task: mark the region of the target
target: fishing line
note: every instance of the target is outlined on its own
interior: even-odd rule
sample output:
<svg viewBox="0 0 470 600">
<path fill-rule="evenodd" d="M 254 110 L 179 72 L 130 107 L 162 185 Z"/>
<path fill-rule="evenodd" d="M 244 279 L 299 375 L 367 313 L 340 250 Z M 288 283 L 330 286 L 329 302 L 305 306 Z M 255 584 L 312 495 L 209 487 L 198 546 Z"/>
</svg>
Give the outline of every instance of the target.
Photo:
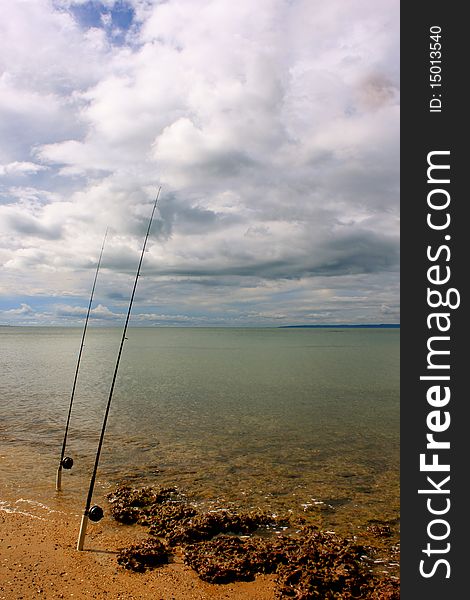
<svg viewBox="0 0 470 600">
<path fill-rule="evenodd" d="M 100 506 L 95 505 L 90 508 L 91 504 L 99 461 L 102 447 L 111 403 L 121 356 L 125 339 L 138 280 L 145 251 L 145 250 L 161 189 L 160 185 L 156 197 L 146 233 L 131 295 L 126 319 L 123 331 L 115 367 L 103 421 L 101 432 L 97 449 L 95 460 L 85 507 L 81 522 L 77 546 L 77 550 L 83 550 L 83 546 L 87 527 L 88 519 L 95 522 L 99 521 L 103 516 L 103 511 Z"/>
<path fill-rule="evenodd" d="M 93 282 L 89 303 L 85 320 L 77 362 L 72 388 L 68 412 L 65 429 L 61 452 L 56 478 L 56 491 L 61 491 L 62 473 L 62 469 L 70 470 L 73 465 L 73 459 L 70 457 L 65 457 L 67 439 L 75 392 L 84 344 L 91 308 L 97 279 L 101 263 L 108 230 L 106 229 Z"/>
</svg>

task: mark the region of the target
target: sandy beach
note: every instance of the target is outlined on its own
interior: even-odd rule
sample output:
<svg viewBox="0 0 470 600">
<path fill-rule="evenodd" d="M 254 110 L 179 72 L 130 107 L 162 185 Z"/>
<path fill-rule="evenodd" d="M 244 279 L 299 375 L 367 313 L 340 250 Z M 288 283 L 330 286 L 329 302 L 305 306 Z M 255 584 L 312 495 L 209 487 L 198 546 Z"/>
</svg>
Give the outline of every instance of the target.
<svg viewBox="0 0 470 600">
<path fill-rule="evenodd" d="M 44 516 L 0 511 L 0 600 L 28 600 L 34 598 L 60 599 L 65 598 L 138 600 L 143 599 L 162 600 L 243 599 L 270 600 L 275 598 L 274 576 L 258 576 L 255 581 L 223 585 L 208 584 L 200 580 L 190 568 L 178 560 L 173 563 L 142 574 L 128 571 L 118 565 L 116 559 L 117 549 L 136 542 L 145 535 L 136 528 L 125 527 L 109 528 L 101 524 L 90 526 L 83 552 L 77 552 L 75 548 L 79 522 L 76 518 L 66 514 L 56 513 L 46 519 Z"/>
</svg>

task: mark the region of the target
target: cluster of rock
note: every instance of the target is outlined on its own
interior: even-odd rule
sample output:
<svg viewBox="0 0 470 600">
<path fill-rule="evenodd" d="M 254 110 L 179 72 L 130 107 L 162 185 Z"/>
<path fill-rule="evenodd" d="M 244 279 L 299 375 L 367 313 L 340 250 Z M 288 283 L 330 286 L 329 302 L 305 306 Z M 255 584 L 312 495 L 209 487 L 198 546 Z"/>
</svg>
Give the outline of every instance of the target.
<svg viewBox="0 0 470 600">
<path fill-rule="evenodd" d="M 185 563 L 192 567 L 205 582 L 220 583 L 252 579 L 259 573 L 276 573 L 278 593 L 281 598 L 340 600 L 364 598 L 372 600 L 399 600 L 399 584 L 395 577 L 377 575 L 372 569 L 374 550 L 332 533 L 319 531 L 314 525 L 303 525 L 291 535 L 280 534 L 279 529 L 290 527 L 289 519 L 258 512 L 238 512 L 225 510 L 201 512 L 174 488 L 143 488 L 139 490 L 125 486 L 121 486 L 108 496 L 113 517 L 119 522 L 129 524 L 137 523 L 149 527 L 149 538 L 144 542 L 121 550 L 117 561 L 126 568 L 141 571 L 168 563 L 179 548 L 182 552 Z M 376 527 L 375 535 L 387 535 L 389 531 Z"/>
</svg>

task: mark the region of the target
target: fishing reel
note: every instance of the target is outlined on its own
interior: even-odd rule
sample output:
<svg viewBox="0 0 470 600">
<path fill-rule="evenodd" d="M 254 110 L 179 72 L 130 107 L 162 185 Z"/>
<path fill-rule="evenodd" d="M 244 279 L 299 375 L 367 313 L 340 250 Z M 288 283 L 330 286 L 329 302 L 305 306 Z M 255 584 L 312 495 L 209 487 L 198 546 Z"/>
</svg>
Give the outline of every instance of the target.
<svg viewBox="0 0 470 600">
<path fill-rule="evenodd" d="M 70 457 L 64 457 L 61 462 L 61 464 L 62 468 L 67 470 L 71 469 L 74 463 L 73 459 Z"/>
<path fill-rule="evenodd" d="M 89 510 L 88 514 L 88 518 L 93 522 L 98 522 L 103 518 L 104 514 L 103 510 L 100 506 L 96 505 L 93 505 Z"/>
</svg>

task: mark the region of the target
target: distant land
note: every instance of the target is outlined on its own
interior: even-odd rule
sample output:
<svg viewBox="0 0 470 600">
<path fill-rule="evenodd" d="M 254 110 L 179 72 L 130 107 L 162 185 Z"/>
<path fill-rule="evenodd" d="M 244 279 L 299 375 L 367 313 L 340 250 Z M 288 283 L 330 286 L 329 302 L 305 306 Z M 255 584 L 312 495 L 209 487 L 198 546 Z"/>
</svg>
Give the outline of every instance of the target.
<svg viewBox="0 0 470 600">
<path fill-rule="evenodd" d="M 305 325 L 288 325 L 280 326 L 280 328 L 342 328 L 368 328 L 366 329 L 375 328 L 400 328 L 400 324 L 312 324 L 307 324 Z"/>
</svg>

